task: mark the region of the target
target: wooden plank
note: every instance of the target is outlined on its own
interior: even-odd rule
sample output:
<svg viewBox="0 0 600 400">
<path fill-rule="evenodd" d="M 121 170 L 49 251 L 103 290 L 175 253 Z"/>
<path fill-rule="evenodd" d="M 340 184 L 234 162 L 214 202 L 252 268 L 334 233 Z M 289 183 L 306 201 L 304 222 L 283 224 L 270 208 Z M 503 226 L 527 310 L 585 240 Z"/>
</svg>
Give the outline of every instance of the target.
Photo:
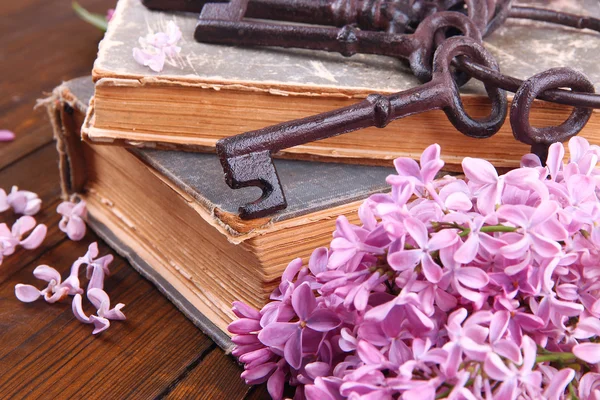
<svg viewBox="0 0 600 400">
<path fill-rule="evenodd" d="M 49 305 L 42 301 L 30 304 L 20 303 L 14 296 L 14 284 L 21 283 L 39 284 L 30 273 L 38 263 L 21 270 L 0 286 L 0 301 L 3 305 L 0 315 L 0 340 L 4 344 L 0 349 L 0 398 L 19 398 L 24 397 L 43 398 L 120 398 L 129 397 L 150 398 L 161 393 L 196 360 L 199 354 L 214 345 L 148 282 L 142 278 L 120 257 L 113 264 L 113 273 L 107 280 L 105 289 L 114 302 L 123 302 L 128 320 L 124 322 L 115 321 L 109 330 L 96 338 L 91 333 L 92 328 L 75 320 L 69 303 Z M 51 251 L 44 254 L 38 262 L 54 266 L 66 275 L 72 261 L 85 253 L 88 242 L 65 241 Z M 111 251 L 102 244 L 101 255 Z"/>
<path fill-rule="evenodd" d="M 244 400 L 266 400 L 271 398 L 267 390 L 266 384 L 262 384 L 264 385 L 257 386 L 252 388 L 252 389 L 245 398 Z"/>
<path fill-rule="evenodd" d="M 0 168 L 11 163 L 51 140 L 52 134 L 44 109 L 33 111 L 37 99 L 44 97 L 43 92 L 49 92 L 62 81 L 90 73 L 97 50 L 97 44 L 103 32 L 79 19 L 72 10 L 70 1 L 55 2 L 39 0 L 26 1 L 4 1 L 0 6 L 0 12 L 3 17 L 0 26 L 0 47 L 5 56 L 0 64 L 0 94 L 0 129 L 10 129 L 16 133 L 16 139 L 10 143 L 0 143 Z M 115 4 L 115 0 L 103 0 L 99 1 L 83 0 L 81 4 L 99 13 L 103 13 Z"/>
<path fill-rule="evenodd" d="M 14 184 L 23 190 L 29 190 L 37 193 L 44 204 L 54 201 L 60 196 L 58 164 L 58 157 L 54 143 L 49 143 L 41 148 L 32 152 L 26 157 L 20 160 L 9 167 L 0 171 L 0 187 L 8 193 Z M 5 220 L 5 215 L 3 212 L 2 219 Z"/>
<path fill-rule="evenodd" d="M 165 398 L 173 400 L 182 399 L 244 399 L 251 388 L 244 383 L 240 376 L 243 369 L 229 356 L 225 355 L 221 349 L 216 348 L 195 368 L 188 374 L 179 381 Z"/>
<path fill-rule="evenodd" d="M 29 101 L 16 107 L 9 112 L 0 114 L 0 127 L 14 131 L 17 138 L 11 142 L 0 143 L 0 168 L 3 168 L 24 157 L 38 148 L 48 144 L 52 141 L 52 130 L 46 113 L 44 109 L 33 110 L 33 106 Z"/>
</svg>

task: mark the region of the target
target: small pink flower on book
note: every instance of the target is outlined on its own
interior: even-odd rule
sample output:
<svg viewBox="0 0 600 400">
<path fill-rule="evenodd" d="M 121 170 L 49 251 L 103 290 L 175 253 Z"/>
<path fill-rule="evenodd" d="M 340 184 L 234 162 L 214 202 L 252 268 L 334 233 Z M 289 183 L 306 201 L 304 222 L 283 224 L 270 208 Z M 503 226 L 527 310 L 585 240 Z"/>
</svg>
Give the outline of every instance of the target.
<svg viewBox="0 0 600 400">
<path fill-rule="evenodd" d="M 17 186 L 13 186 L 10 193 L 7 195 L 3 189 L 0 189 L 0 212 L 2 212 L 12 208 L 15 213 L 25 215 L 35 215 L 40 209 L 42 203 L 37 194 L 29 191 L 19 190 Z"/>
<path fill-rule="evenodd" d="M 86 230 L 86 225 L 84 219 L 87 214 L 86 202 L 82 200 L 77 203 L 66 201 L 61 203 L 57 208 L 57 212 L 63 216 L 59 224 L 59 228 L 62 232 L 66 233 L 69 238 L 74 241 L 79 241 L 85 236 Z"/>
<path fill-rule="evenodd" d="M 163 70 L 166 57 L 174 57 L 181 51 L 181 47 L 176 45 L 181 38 L 182 34 L 178 26 L 171 20 L 167 25 L 166 32 L 149 33 L 144 37 L 139 37 L 139 43 L 141 48 L 133 48 L 133 57 L 138 63 L 151 69 L 156 72 L 160 72 Z"/>
<path fill-rule="evenodd" d="M 14 140 L 16 136 L 15 135 L 12 131 L 2 129 L 4 130 L 0 130 L 0 142 L 8 142 Z"/>
</svg>

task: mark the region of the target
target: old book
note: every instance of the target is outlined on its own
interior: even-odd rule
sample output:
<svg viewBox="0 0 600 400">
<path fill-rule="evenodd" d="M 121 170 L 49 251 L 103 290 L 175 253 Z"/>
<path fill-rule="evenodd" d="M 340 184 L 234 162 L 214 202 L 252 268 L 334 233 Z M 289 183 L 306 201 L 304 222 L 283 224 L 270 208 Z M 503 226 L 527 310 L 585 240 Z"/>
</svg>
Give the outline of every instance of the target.
<svg viewBox="0 0 600 400">
<path fill-rule="evenodd" d="M 92 143 L 101 143 L 211 151 L 218 139 L 353 104 L 371 93 L 389 94 L 410 88 L 419 84 L 401 60 L 386 57 L 360 54 L 347 58 L 337 54 L 296 49 L 239 47 L 198 43 L 192 38 L 198 15 L 189 13 L 170 13 L 148 10 L 137 0 L 120 0 L 92 71 L 96 89 L 84 129 L 85 139 Z M 402 156 L 415 157 L 430 143 L 440 143 L 448 164 L 458 164 L 466 155 L 486 158 L 499 167 L 517 166 L 520 155 L 528 152 L 528 146 L 514 140 L 508 121 L 492 139 L 474 139 L 463 136 L 449 123 L 444 113 L 440 111 L 411 116 L 391 123 L 384 129 L 370 128 L 284 150 L 280 156 L 345 160 L 355 163 L 389 164 L 394 158 Z M 596 85 L 600 85 L 600 74 L 595 55 L 600 52 L 598 33 L 525 20 L 511 20 L 486 40 L 486 46 L 498 60 L 501 70 L 520 78 L 527 78 L 550 67 L 571 66 L 585 72 Z M 175 21 L 183 33 L 180 55 L 169 60 L 161 74 L 135 63 L 131 49 L 138 46 L 138 38 L 150 32 L 164 31 L 168 21 Z M 569 107 L 538 101 L 532 113 L 531 121 L 534 126 L 557 125 L 571 112 Z M 466 86 L 464 100 L 468 113 L 474 116 L 486 116 L 489 106 L 482 86 L 473 82 Z M 568 7 L 567 11 L 600 16 L 600 4 L 595 0 L 574 0 L 570 2 L 536 2 L 553 8 Z M 600 137 L 600 119 L 595 112 L 582 135 L 596 143 Z"/>
<path fill-rule="evenodd" d="M 223 181 L 221 168 L 216 155 L 172 151 L 129 149 L 85 144 L 80 139 L 80 127 L 93 87 L 90 76 L 60 85 L 46 102 L 54 128 L 60 160 L 63 193 L 66 197 L 75 193 L 88 203 L 89 225 L 118 252 L 128 259 L 137 270 L 157 285 L 185 314 L 224 348 L 230 345 L 226 329 L 233 316 L 230 310 L 232 301 L 239 299 L 258 307 L 264 305 L 287 263 L 296 257 L 308 258 L 313 248 L 329 243 L 337 215 L 346 215 L 350 220 L 357 221 L 356 210 L 362 199 L 373 193 L 387 190 L 385 179 L 393 170 L 389 168 L 287 160 L 277 160 L 276 164 L 289 201 L 289 207 L 273 217 L 243 222 L 236 215 L 238 207 L 259 195 L 252 190 L 232 191 Z"/>
</svg>

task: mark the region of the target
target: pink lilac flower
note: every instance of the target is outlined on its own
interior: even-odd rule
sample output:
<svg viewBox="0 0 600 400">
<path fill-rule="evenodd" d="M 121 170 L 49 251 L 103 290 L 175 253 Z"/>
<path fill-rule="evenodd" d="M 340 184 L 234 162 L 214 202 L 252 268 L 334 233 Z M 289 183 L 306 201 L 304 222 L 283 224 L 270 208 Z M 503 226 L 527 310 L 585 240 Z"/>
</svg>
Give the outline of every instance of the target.
<svg viewBox="0 0 600 400">
<path fill-rule="evenodd" d="M 600 400 L 600 373 L 588 372 L 580 379 L 579 384 L 579 389 L 578 394 L 580 399 L 596 400 Z"/>
<path fill-rule="evenodd" d="M 491 352 L 486 355 L 484 366 L 484 372 L 491 378 L 501 383 L 495 394 L 496 397 L 510 399 L 515 398 L 515 394 L 519 392 L 519 387 L 532 398 L 540 398 L 539 388 L 541 385 L 542 377 L 541 372 L 532 370 L 535 366 L 536 346 L 535 342 L 529 337 L 525 337 L 523 341 L 523 360 L 522 365 L 518 367 L 511 363 L 508 367 L 497 354 Z"/>
<path fill-rule="evenodd" d="M 73 313 L 78 320 L 84 323 L 94 325 L 93 334 L 97 334 L 107 329 L 110 325 L 110 320 L 122 320 L 126 319 L 121 310 L 125 304 L 119 303 L 114 308 L 110 308 L 110 300 L 108 295 L 103 289 L 105 276 L 109 274 L 109 265 L 113 260 L 113 255 L 108 255 L 98 258 L 98 246 L 96 241 L 89 246 L 85 255 L 77 259 L 71 266 L 69 276 L 63 282 L 59 272 L 55 269 L 46 265 L 40 265 L 33 272 L 35 277 L 48 283 L 47 287 L 41 290 L 31 285 L 19 284 L 15 285 L 15 295 L 20 301 L 30 303 L 42 298 L 49 303 L 65 300 L 69 296 L 74 296 L 72 304 Z M 84 290 L 80 288 L 79 272 L 82 265 L 87 265 L 87 271 L 86 275 L 89 280 L 87 291 L 87 297 L 97 310 L 97 315 L 86 315 L 83 310 L 82 297 Z"/>
<path fill-rule="evenodd" d="M 106 17 L 106 21 L 109 22 L 111 21 L 114 15 L 115 11 L 115 9 L 111 8 L 107 10 Z"/>
<path fill-rule="evenodd" d="M 84 219 L 87 214 L 86 202 L 82 200 L 77 203 L 66 201 L 58 205 L 57 212 L 62 215 L 62 217 L 59 223 L 59 228 L 61 231 L 66 233 L 69 238 L 74 241 L 79 241 L 85 236 L 86 230 L 86 225 Z"/>
<path fill-rule="evenodd" d="M 0 142 L 9 142 L 15 139 L 16 136 L 15 135 L 13 132 L 8 130 L 3 129 L 1 130 L 0 131 Z"/>
<path fill-rule="evenodd" d="M 308 283 L 303 283 L 296 288 L 292 295 L 292 306 L 300 321 L 294 323 L 290 322 L 276 322 L 264 328 L 259 335 L 259 340 L 268 346 L 277 346 L 282 347 L 286 361 L 294 368 L 298 369 L 301 364 L 304 347 L 303 341 L 309 336 L 318 340 L 318 335 L 313 334 L 316 332 L 327 332 L 338 327 L 341 323 L 341 319 L 332 311 L 324 308 L 317 308 L 317 301 Z"/>
<path fill-rule="evenodd" d="M 422 266 L 423 272 L 428 281 L 435 283 L 441 279 L 443 273 L 441 268 L 433 259 L 430 253 L 452 245 L 457 239 L 456 232 L 452 230 L 445 230 L 434 235 L 429 235 L 426 225 L 416 218 L 406 218 L 404 222 L 405 229 L 415 243 L 417 248 L 404 250 L 391 254 L 388 259 L 391 267 L 400 272 L 408 268 L 412 269 L 420 264 Z"/>
<path fill-rule="evenodd" d="M 144 37 L 139 38 L 140 48 L 133 48 L 133 56 L 136 61 L 143 66 L 147 66 L 155 72 L 162 72 L 166 57 L 174 57 L 181 51 L 181 47 L 176 45 L 181 38 L 182 34 L 179 28 L 172 20 L 168 22 L 166 32 L 149 33 Z"/>
<path fill-rule="evenodd" d="M 551 145 L 545 167 L 534 154 L 523 157 L 520 168 L 501 175 L 486 160 L 464 159 L 465 179 L 451 177 L 435 178 L 443 164 L 438 145 L 426 148 L 419 162 L 406 159 L 395 160 L 397 175 L 390 176 L 391 193 L 371 195 L 357 211 L 361 222 L 356 226 L 343 217 L 338 219 L 329 249 L 316 249 L 307 265 L 299 258 L 290 262 L 270 302 L 259 311 L 237 302 L 233 311 L 239 319 L 229 325 L 236 347 L 232 352 L 245 366 L 242 376 L 250 385 L 265 382 L 273 399 L 282 399 L 284 383 L 296 389 L 295 398 L 322 399 L 498 399 L 502 400 L 574 398 L 600 400 L 600 250 L 600 148 L 576 137 L 569 142 L 571 159 L 564 162 L 565 149 L 561 143 Z"/>
<path fill-rule="evenodd" d="M 125 305 L 119 302 L 114 308 L 110 309 L 110 300 L 108 294 L 101 289 L 97 288 L 92 288 L 87 291 L 87 297 L 97 310 L 97 316 L 93 315 L 88 316 L 84 313 L 82 305 L 82 297 L 79 293 L 74 296 L 72 306 L 73 312 L 76 318 L 81 322 L 94 325 L 94 330 L 91 334 L 97 334 L 109 328 L 110 326 L 110 320 L 125 320 L 126 318 L 121 310 Z"/>
<path fill-rule="evenodd" d="M 39 279 L 48 282 L 47 288 L 40 290 L 31 285 L 17 284 L 15 287 L 15 293 L 17 298 L 23 302 L 33 302 L 42 297 L 47 303 L 54 303 L 63 300 L 69 296 L 67 295 L 73 295 L 81 292 L 81 288 L 72 286 L 67 282 L 63 283 L 59 272 L 55 269 L 46 265 L 40 265 L 33 271 L 33 275 Z"/>
<path fill-rule="evenodd" d="M 13 224 L 11 229 L 4 223 L 0 224 L 0 265 L 4 257 L 13 254 L 15 251 L 17 246 L 20 246 L 28 250 L 34 249 L 40 246 L 45 238 L 47 231 L 47 227 L 41 223 L 38 226 L 34 218 L 30 216 L 22 216 Z"/>
<path fill-rule="evenodd" d="M 465 174 L 468 180 L 468 183 L 477 199 L 477 208 L 485 215 L 494 211 L 495 207 L 499 203 L 504 184 L 503 180 L 499 177 L 496 170 L 491 163 L 484 160 L 471 158 L 466 157 L 463 161 L 462 166 Z"/>
<path fill-rule="evenodd" d="M 15 213 L 30 216 L 37 214 L 41 207 L 41 201 L 37 194 L 29 191 L 19 190 L 17 186 L 13 186 L 8 196 L 4 190 L 0 189 L 0 212 L 6 211 L 7 209 L 12 208 Z"/>
</svg>

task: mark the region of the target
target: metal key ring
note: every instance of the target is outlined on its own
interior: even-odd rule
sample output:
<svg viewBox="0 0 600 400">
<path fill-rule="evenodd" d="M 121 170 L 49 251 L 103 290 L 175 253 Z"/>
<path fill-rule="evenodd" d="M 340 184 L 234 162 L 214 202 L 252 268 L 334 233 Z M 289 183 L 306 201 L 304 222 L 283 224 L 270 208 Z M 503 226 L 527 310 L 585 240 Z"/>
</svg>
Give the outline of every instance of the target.
<svg viewBox="0 0 600 400">
<path fill-rule="evenodd" d="M 574 91 L 594 93 L 594 85 L 586 76 L 579 72 L 570 68 L 561 67 L 551 69 L 535 75 L 524 82 L 515 95 L 512 104 L 510 114 L 510 121 L 514 136 L 517 140 L 530 145 L 549 145 L 555 142 L 562 142 L 578 134 L 588 121 L 592 113 L 592 108 L 575 107 L 570 115 L 561 125 L 539 128 L 531 126 L 529 119 L 532 104 L 537 97 L 546 90 L 567 87 Z"/>
<path fill-rule="evenodd" d="M 448 98 L 443 109 L 451 123 L 461 132 L 468 136 L 478 138 L 486 138 L 491 136 L 499 130 L 505 121 L 508 105 L 506 92 L 496 87 L 485 85 L 486 92 L 492 103 L 490 115 L 481 119 L 475 119 L 468 115 L 461 100 L 458 86 L 453 77 L 451 66 L 452 60 L 458 56 L 466 56 L 481 64 L 495 70 L 499 69 L 497 64 L 493 57 L 486 49 L 473 39 L 465 37 L 451 37 L 437 51 L 434 58 L 433 75 L 432 82 L 442 81 L 448 88 Z"/>
<path fill-rule="evenodd" d="M 457 29 L 465 36 L 481 42 L 481 32 L 472 20 L 459 12 L 447 11 L 433 14 L 428 17 L 421 22 L 412 36 L 414 40 L 414 48 L 408 57 L 409 63 L 413 74 L 422 82 L 428 82 L 432 77 L 432 58 L 433 60 L 436 44 L 435 33 L 445 28 L 453 28 Z"/>
</svg>

